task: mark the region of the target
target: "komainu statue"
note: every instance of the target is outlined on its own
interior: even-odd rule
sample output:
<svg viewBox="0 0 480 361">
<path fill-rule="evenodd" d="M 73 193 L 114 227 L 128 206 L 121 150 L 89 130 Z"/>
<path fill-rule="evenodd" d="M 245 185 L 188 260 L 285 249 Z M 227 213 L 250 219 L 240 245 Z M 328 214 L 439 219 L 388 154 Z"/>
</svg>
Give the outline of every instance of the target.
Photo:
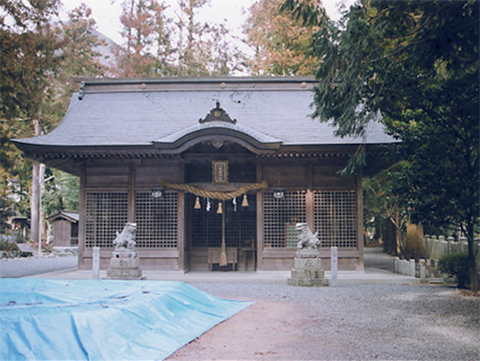
<svg viewBox="0 0 480 361">
<path fill-rule="evenodd" d="M 291 271 L 291 276 L 287 281 L 288 285 L 307 287 L 313 287 L 328 286 L 328 282 L 325 278 L 324 270 L 322 269 L 319 249 L 321 242 L 317 237 L 317 233 L 312 234 L 306 223 L 296 223 L 296 228 L 298 240 L 297 249 L 294 260 L 294 267 Z"/>
<path fill-rule="evenodd" d="M 126 223 L 126 224 L 123 230 L 120 234 L 117 231 L 117 235 L 113 243 L 115 246 L 115 250 L 135 250 L 135 246 L 136 244 L 135 240 L 136 232 L 136 223 Z"/>
<path fill-rule="evenodd" d="M 117 232 L 117 236 L 113 242 L 115 249 L 112 253 L 112 257 L 110 261 L 110 267 L 107 271 L 107 279 L 130 280 L 141 280 L 147 278 L 142 275 L 142 271 L 140 268 L 140 260 L 135 250 L 136 223 L 127 223 L 121 233 Z"/>
<path fill-rule="evenodd" d="M 298 250 L 307 249 L 317 250 L 320 246 L 321 242 L 317 237 L 318 231 L 313 235 L 306 223 L 297 223 L 296 228 L 298 240 L 297 247 Z"/>
</svg>

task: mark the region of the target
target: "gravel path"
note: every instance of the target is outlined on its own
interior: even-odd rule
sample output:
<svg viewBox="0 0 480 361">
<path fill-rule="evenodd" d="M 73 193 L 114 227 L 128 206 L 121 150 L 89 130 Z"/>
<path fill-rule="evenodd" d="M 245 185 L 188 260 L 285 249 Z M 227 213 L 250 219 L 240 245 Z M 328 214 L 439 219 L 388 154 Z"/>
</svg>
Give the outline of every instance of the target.
<svg viewBox="0 0 480 361">
<path fill-rule="evenodd" d="M 191 283 L 195 287 L 220 297 L 257 301 L 257 303 L 236 315 L 178 351 L 168 360 L 210 359 L 315 360 L 480 360 L 480 297 L 462 295 L 456 288 L 441 286 L 361 285 L 347 285 L 339 287 L 309 288 L 294 287 L 283 284 L 236 284 Z"/>
<path fill-rule="evenodd" d="M 394 273 L 394 258 L 384 253 L 382 248 L 377 247 L 375 248 L 364 248 L 364 264 L 365 268 L 376 268 L 388 271 Z"/>
</svg>

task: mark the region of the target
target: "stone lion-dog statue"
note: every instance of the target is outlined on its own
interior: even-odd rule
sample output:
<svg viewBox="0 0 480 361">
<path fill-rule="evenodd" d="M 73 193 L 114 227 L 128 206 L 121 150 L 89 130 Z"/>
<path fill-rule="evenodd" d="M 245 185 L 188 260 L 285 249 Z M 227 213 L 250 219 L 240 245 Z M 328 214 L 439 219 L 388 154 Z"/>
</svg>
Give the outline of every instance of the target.
<svg viewBox="0 0 480 361">
<path fill-rule="evenodd" d="M 298 240 L 297 247 L 298 250 L 307 249 L 311 249 L 316 250 L 320 247 L 321 241 L 317 237 L 318 231 L 314 235 L 308 227 L 306 223 L 297 223 L 295 228 L 296 228 Z"/>
<path fill-rule="evenodd" d="M 113 242 L 115 246 L 115 250 L 126 250 L 124 249 L 134 250 L 136 244 L 135 240 L 136 230 L 136 223 L 126 223 L 125 227 L 121 233 L 115 232 L 118 234 Z"/>
</svg>

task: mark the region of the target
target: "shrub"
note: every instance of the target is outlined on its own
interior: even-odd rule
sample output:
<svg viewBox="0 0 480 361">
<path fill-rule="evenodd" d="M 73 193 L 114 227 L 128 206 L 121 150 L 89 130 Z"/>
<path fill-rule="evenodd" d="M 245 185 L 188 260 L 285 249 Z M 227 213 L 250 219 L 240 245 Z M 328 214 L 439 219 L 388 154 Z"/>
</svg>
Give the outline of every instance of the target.
<svg viewBox="0 0 480 361">
<path fill-rule="evenodd" d="M 458 281 L 458 288 L 466 288 L 466 285 L 470 283 L 470 276 L 468 266 L 468 253 L 462 252 L 457 253 L 445 254 L 440 257 L 438 264 L 439 268 L 442 273 L 446 273 L 453 276 L 456 276 Z"/>
<path fill-rule="evenodd" d="M 18 246 L 14 243 L 7 240 L 0 240 L 0 251 L 12 252 L 17 251 L 19 250 Z"/>
</svg>

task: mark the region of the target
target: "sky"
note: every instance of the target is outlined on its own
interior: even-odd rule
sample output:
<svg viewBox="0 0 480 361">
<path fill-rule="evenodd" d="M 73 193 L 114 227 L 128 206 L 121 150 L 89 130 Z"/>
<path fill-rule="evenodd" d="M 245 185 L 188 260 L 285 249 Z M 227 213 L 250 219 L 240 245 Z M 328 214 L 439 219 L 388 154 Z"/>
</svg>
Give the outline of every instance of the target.
<svg viewBox="0 0 480 361">
<path fill-rule="evenodd" d="M 121 44 L 122 40 L 119 34 L 121 27 L 119 19 L 123 0 L 62 0 L 64 5 L 62 14 L 62 19 L 67 20 L 66 13 L 71 10 L 79 6 L 82 2 L 92 9 L 92 17 L 96 20 L 99 31 L 103 34 L 117 43 Z M 241 27 L 247 17 L 247 10 L 256 0 L 210 0 L 210 3 L 198 12 L 198 21 L 207 22 L 221 23 L 225 22 L 227 27 L 231 33 L 241 36 Z M 323 0 L 323 3 L 329 17 L 334 20 L 338 20 L 340 16 L 338 9 L 339 3 L 344 2 L 348 4 L 353 3 L 353 0 Z M 175 5 L 178 0 L 164 0 L 163 2 L 168 5 Z"/>
</svg>

